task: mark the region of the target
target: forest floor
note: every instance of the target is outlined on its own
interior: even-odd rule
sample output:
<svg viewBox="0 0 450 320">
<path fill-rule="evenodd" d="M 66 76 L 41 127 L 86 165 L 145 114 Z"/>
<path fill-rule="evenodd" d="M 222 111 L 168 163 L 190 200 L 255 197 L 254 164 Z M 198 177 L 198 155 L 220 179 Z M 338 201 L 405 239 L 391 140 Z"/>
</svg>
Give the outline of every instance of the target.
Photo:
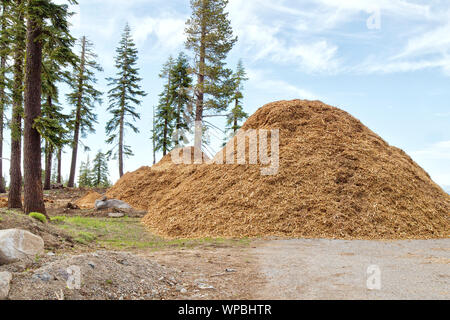
<svg viewBox="0 0 450 320">
<path fill-rule="evenodd" d="M 23 228 L 44 238 L 46 254 L 28 263 L 18 263 L 0 267 L 0 271 L 11 271 L 13 276 L 9 298 L 15 299 L 290 299 L 450 299 L 450 239 L 414 241 L 368 241 L 249 239 L 164 239 L 149 232 L 141 223 L 138 214 L 120 218 L 110 218 L 93 210 L 68 209 L 67 204 L 72 203 L 85 194 L 87 190 L 65 189 L 46 192 L 46 202 L 51 220 L 45 224 L 24 215 L 18 211 L 0 209 L 0 229 Z M 376 266 L 380 271 L 380 290 L 367 290 L 368 266 Z M 80 267 L 81 288 L 72 290 L 67 287 L 68 276 L 67 270 L 73 266 Z"/>
</svg>

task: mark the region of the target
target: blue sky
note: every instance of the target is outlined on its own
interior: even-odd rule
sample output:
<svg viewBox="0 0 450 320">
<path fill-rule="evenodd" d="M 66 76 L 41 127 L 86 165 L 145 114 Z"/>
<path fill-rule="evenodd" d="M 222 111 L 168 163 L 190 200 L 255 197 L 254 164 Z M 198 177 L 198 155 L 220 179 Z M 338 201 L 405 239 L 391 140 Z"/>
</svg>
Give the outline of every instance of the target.
<svg viewBox="0 0 450 320">
<path fill-rule="evenodd" d="M 251 79 L 246 83 L 244 105 L 250 115 L 267 102 L 286 99 L 317 99 L 348 111 L 391 144 L 403 149 L 428 172 L 437 183 L 450 191 L 450 36 L 450 2 L 443 0 L 422 1 L 404 0 L 231 0 L 228 7 L 233 27 L 240 40 L 229 55 L 228 62 L 233 69 L 241 57 Z M 130 171 L 152 163 L 152 151 L 150 137 L 153 105 L 157 104 L 158 96 L 162 88 L 162 82 L 158 77 L 161 66 L 170 54 L 176 56 L 180 50 L 184 50 L 184 24 L 190 13 L 189 0 L 79 0 L 80 5 L 72 8 L 77 13 L 72 20 L 72 29 L 75 36 L 85 35 L 93 42 L 104 72 L 98 75 L 100 91 L 107 91 L 105 77 L 114 75 L 113 58 L 125 23 L 129 22 L 138 47 L 143 88 L 148 94 L 140 108 L 142 118 L 137 125 L 141 130 L 140 135 L 128 132 L 126 136 L 136 155 L 125 162 L 125 170 Z M 104 104 L 98 107 L 99 121 L 96 134 L 88 137 L 84 142 L 92 148 L 90 158 L 99 148 L 106 152 L 104 126 L 109 117 L 106 111 L 106 95 Z M 71 154 L 66 150 L 63 167 L 64 175 L 68 175 Z M 110 164 L 111 177 L 114 182 L 118 177 L 117 163 L 113 160 Z M 213 139 L 212 150 L 219 151 L 219 139 Z M 80 150 L 79 160 L 84 160 L 87 155 Z"/>
</svg>

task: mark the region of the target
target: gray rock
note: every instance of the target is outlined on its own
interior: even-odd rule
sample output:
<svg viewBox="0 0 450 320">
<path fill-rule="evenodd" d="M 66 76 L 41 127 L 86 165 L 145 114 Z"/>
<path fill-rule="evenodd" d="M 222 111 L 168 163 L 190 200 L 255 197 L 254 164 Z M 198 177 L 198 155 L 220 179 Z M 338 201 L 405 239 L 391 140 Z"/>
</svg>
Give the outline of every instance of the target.
<svg viewBox="0 0 450 320">
<path fill-rule="evenodd" d="M 48 282 L 54 278 L 48 273 L 44 272 L 45 273 L 36 273 L 31 277 L 35 280 L 40 280 L 44 282 Z"/>
<path fill-rule="evenodd" d="M 100 199 L 102 200 L 96 200 L 95 204 L 95 208 L 98 210 L 106 209 L 110 209 L 129 210 L 133 208 L 130 205 L 123 201 L 115 199 L 104 200 Z"/>
<path fill-rule="evenodd" d="M 198 288 L 204 290 L 213 290 L 216 289 L 212 286 L 205 283 L 198 283 Z"/>
<path fill-rule="evenodd" d="M 33 262 L 36 256 L 44 253 L 44 242 L 42 238 L 24 230 L 16 229 L 9 229 L 5 230 L 0 230 L 0 265 L 13 263 L 18 261 Z"/>
<path fill-rule="evenodd" d="M 10 283 L 12 279 L 12 274 L 9 272 L 0 272 L 0 300 L 4 300 L 8 297 L 10 289 Z"/>
<path fill-rule="evenodd" d="M 117 212 L 119 213 L 112 212 L 110 213 L 108 213 L 108 217 L 113 218 L 121 218 L 125 216 L 125 214 L 123 213 Z"/>
</svg>

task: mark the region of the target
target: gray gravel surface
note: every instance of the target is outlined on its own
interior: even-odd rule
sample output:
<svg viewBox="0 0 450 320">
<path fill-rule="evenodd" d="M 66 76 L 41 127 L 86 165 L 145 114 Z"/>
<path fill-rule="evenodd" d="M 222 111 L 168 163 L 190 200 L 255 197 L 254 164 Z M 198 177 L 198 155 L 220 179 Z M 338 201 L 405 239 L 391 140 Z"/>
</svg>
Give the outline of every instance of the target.
<svg viewBox="0 0 450 320">
<path fill-rule="evenodd" d="M 258 271 L 264 275 L 266 281 L 258 290 L 254 298 L 261 299 L 450 299 L 450 238 L 441 240 L 385 241 L 301 240 L 278 240 L 262 242 L 252 249 L 252 254 L 257 257 Z M 367 284 L 368 279 L 373 281 L 376 274 L 372 271 L 368 272 L 369 266 L 376 266 L 380 272 L 381 290 L 369 290 Z"/>
</svg>

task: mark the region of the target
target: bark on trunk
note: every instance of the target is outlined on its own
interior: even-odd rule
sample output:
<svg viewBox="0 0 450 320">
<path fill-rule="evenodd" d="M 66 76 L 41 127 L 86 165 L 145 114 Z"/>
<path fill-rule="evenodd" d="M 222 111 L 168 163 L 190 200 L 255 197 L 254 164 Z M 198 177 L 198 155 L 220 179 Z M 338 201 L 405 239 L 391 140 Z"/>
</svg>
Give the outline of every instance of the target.
<svg viewBox="0 0 450 320">
<path fill-rule="evenodd" d="M 52 171 L 51 173 L 52 165 L 53 146 L 47 142 L 46 144 L 45 153 L 45 159 L 46 163 L 45 164 L 45 177 L 44 190 L 50 190 L 51 188 L 51 177 Z"/>
<path fill-rule="evenodd" d="M 197 95 L 196 108 L 195 133 L 194 150 L 194 164 L 201 164 L 203 159 L 201 151 L 202 147 L 203 123 L 204 95 L 205 68 L 206 56 L 206 47 L 205 43 L 206 31 L 206 25 L 202 24 L 201 38 L 200 49 L 198 81 Z"/>
<path fill-rule="evenodd" d="M 6 84 L 6 72 L 5 70 L 7 57 L 7 53 L 6 51 L 7 47 L 5 43 L 2 43 L 1 49 L 2 53 L 0 65 L 1 75 L 0 74 L 1 79 L 0 92 L 0 193 L 6 193 L 3 177 L 3 142 L 4 138 L 3 134 L 4 124 L 4 112 L 6 105 L 6 94 L 5 90 Z M 5 32 L 6 26 L 5 19 L 1 26 L 2 33 Z M 5 12 L 6 5 L 4 2 L 2 9 L 2 14 L 6 13 Z"/>
<path fill-rule="evenodd" d="M 47 141 L 46 140 L 45 149 L 45 173 L 44 186 L 44 190 L 50 190 L 51 188 L 51 172 L 52 168 L 51 163 L 52 165 L 53 146 Z M 50 111 L 52 107 L 52 99 L 49 95 L 47 98 L 47 102 L 49 109 Z"/>
<path fill-rule="evenodd" d="M 57 184 L 61 184 L 62 182 L 62 173 L 61 175 L 62 164 L 61 159 L 62 161 L 62 148 L 59 148 L 58 150 L 57 161 L 58 159 L 57 174 Z"/>
<path fill-rule="evenodd" d="M 163 136 L 163 156 L 167 155 L 168 147 L 168 142 L 167 144 L 168 136 L 168 127 L 169 123 L 168 122 L 168 118 L 169 114 L 166 114 L 164 125 Z M 171 70 L 169 68 L 168 78 L 167 95 L 166 103 L 166 107 L 167 113 L 169 110 L 170 100 L 170 96 L 171 79 L 170 74 Z"/>
<path fill-rule="evenodd" d="M 155 134 L 154 132 L 155 128 L 155 108 L 153 105 L 153 114 L 152 135 L 153 153 L 153 165 L 157 164 L 156 163 L 156 151 Z"/>
<path fill-rule="evenodd" d="M 120 177 L 122 177 L 124 173 L 123 172 L 123 155 L 124 135 L 124 113 L 122 112 L 120 120 L 120 124 L 119 141 L 119 151 L 118 149 L 119 157 L 119 171 Z"/>
<path fill-rule="evenodd" d="M 234 114 L 234 118 L 233 129 L 235 135 L 237 131 L 238 121 L 237 116 L 238 115 Z M 235 109 L 237 112 L 238 106 L 238 99 L 236 99 L 235 102 Z"/>
<path fill-rule="evenodd" d="M 11 139 L 10 174 L 10 187 L 8 197 L 8 208 L 13 209 L 22 209 L 21 191 L 22 187 L 21 155 L 22 123 L 22 119 L 23 95 L 22 96 L 23 78 L 24 53 L 25 33 L 19 29 L 23 23 L 24 19 L 23 13 L 19 13 L 18 20 L 16 28 L 17 32 L 14 48 L 14 80 L 12 97 L 13 99 L 11 126 Z M 15 5 L 20 6 L 23 0 L 17 0 Z"/>
<path fill-rule="evenodd" d="M 36 119 L 41 116 L 41 75 L 42 53 L 42 44 L 39 39 L 42 32 L 39 26 L 33 19 L 29 19 L 27 23 L 27 36 L 25 90 L 24 94 L 25 104 L 24 147 L 24 210 L 26 214 L 33 212 L 46 213 L 43 197 L 41 155 L 41 138 L 39 133 L 33 126 Z"/>
<path fill-rule="evenodd" d="M 4 81 L 6 76 L 4 71 L 6 66 L 6 56 L 1 57 L 0 67 L 2 71 L 2 76 L 1 74 L 2 82 L 0 89 L 0 144 L 0 193 L 6 193 L 3 177 L 3 155 L 4 125 L 4 112 L 6 104 L 5 89 Z"/>
<path fill-rule="evenodd" d="M 82 103 L 83 89 L 83 83 L 85 67 L 85 57 L 86 43 L 86 39 L 84 36 L 82 39 L 82 44 L 81 61 L 79 78 L 78 89 L 78 99 L 76 108 L 76 115 L 74 131 L 74 136 L 72 146 L 72 157 L 70 173 L 68 185 L 69 189 L 74 187 L 76 170 L 77 155 L 79 139 L 80 130 L 81 114 Z"/>
</svg>

